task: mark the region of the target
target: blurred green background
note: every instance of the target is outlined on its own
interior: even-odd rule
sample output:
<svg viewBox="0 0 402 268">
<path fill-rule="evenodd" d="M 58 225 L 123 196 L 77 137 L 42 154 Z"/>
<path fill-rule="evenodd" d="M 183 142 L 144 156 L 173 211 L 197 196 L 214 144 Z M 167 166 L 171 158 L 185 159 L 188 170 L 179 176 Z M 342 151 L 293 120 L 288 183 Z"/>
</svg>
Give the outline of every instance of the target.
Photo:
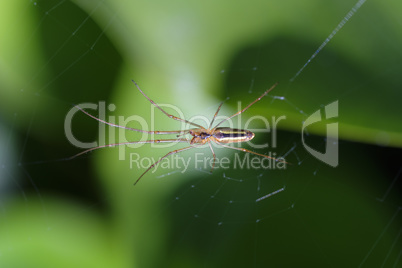
<svg viewBox="0 0 402 268">
<path fill-rule="evenodd" d="M 356 3 L 352 1 L 165 1 L 39 1 L 0 1 L 0 227 L 0 267 L 325 267 L 399 267 L 401 251 L 401 185 L 402 108 L 401 3 L 397 1 L 367 1 L 293 82 L 292 78 Z M 107 113 L 115 117 L 137 115 L 151 122 L 151 105 L 132 84 L 131 79 L 136 80 L 144 91 L 156 102 L 178 106 L 188 118 L 198 115 L 212 117 L 220 102 L 226 100 L 220 114 L 229 115 L 236 112 L 238 100 L 245 106 L 278 81 L 280 86 L 242 115 L 242 123 L 255 114 L 266 117 L 286 115 L 278 135 L 277 155 L 286 154 L 290 165 L 286 171 L 270 170 L 216 170 L 212 175 L 194 168 L 183 173 L 176 170 L 149 172 L 134 188 L 133 183 L 144 170 L 130 169 L 128 157 L 134 150 L 143 157 L 160 157 L 181 145 L 156 150 L 148 146 L 126 150 L 126 161 L 119 160 L 119 148 L 103 149 L 72 160 L 65 159 L 82 151 L 69 143 L 64 133 L 64 118 L 74 104 L 103 102 L 116 104 L 116 110 Z M 309 115 L 335 100 L 339 100 L 339 166 L 333 169 L 306 153 L 301 142 L 301 125 Z M 76 114 L 72 126 L 74 135 L 84 142 L 98 139 L 98 123 L 84 114 Z M 311 147 L 325 149 L 325 123 L 309 130 L 308 142 Z M 176 130 L 182 125 L 155 111 L 155 130 Z M 261 202 L 255 199 L 284 187 L 285 190 Z M 268 134 L 257 134 L 255 139 L 262 144 L 272 139 Z M 218 157 L 233 157 L 233 151 L 216 149 Z M 192 150 L 181 155 L 186 158 L 199 151 L 209 155 L 209 150 Z M 141 139 L 140 133 L 126 133 L 130 140 Z M 283 96 L 285 100 L 278 100 L 273 96 Z M 256 122 L 254 128 L 263 127 Z"/>
</svg>

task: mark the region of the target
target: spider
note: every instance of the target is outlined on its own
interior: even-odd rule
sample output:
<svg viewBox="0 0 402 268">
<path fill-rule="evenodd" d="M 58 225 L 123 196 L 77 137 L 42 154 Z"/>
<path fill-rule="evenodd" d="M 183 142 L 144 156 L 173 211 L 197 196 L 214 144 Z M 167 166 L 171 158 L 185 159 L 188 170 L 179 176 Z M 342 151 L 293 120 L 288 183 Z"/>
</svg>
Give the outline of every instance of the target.
<svg viewBox="0 0 402 268">
<path fill-rule="evenodd" d="M 71 159 L 86 153 L 100 148 L 131 144 L 160 143 L 178 142 L 187 143 L 191 145 L 168 153 L 147 168 L 139 177 L 134 184 L 135 186 L 145 174 L 165 158 L 171 155 L 208 144 L 213 156 L 213 163 L 211 171 L 212 172 L 215 166 L 216 156 L 210 142 L 214 142 L 220 145 L 220 146 L 253 154 L 266 158 L 272 159 L 276 161 L 285 162 L 282 160 L 276 159 L 272 157 L 254 152 L 244 148 L 236 147 L 232 147 L 224 144 L 233 143 L 237 143 L 249 141 L 254 138 L 255 134 L 249 130 L 239 129 L 235 129 L 227 127 L 218 127 L 223 123 L 244 112 L 254 104 L 261 99 L 277 86 L 278 83 L 276 83 L 259 97 L 243 109 L 224 119 L 213 127 L 212 126 L 215 119 L 223 104 L 222 101 L 214 115 L 208 128 L 205 128 L 200 125 L 175 116 L 166 112 L 156 103 L 145 94 L 134 80 L 132 80 L 136 87 L 149 102 L 170 118 L 197 127 L 192 129 L 173 131 L 149 131 L 122 126 L 105 121 L 90 114 L 78 106 L 74 106 L 87 115 L 96 120 L 109 126 L 122 128 L 133 131 L 151 134 L 177 134 L 177 139 L 160 139 L 140 141 L 118 143 L 103 145 L 88 149 L 69 158 Z M 181 136 L 188 134 L 192 136 L 191 141 Z"/>
</svg>

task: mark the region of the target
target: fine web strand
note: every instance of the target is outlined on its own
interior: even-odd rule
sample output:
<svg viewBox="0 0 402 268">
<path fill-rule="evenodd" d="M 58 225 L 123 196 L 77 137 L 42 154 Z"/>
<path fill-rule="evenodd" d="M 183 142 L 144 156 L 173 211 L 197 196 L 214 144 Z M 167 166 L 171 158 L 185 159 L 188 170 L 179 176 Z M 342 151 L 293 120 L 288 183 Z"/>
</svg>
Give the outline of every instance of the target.
<svg viewBox="0 0 402 268">
<path fill-rule="evenodd" d="M 366 1 L 367 0 L 359 0 L 355 5 L 347 14 L 330 34 L 319 47 L 312 55 L 302 67 L 290 80 L 290 82 L 293 82 L 301 73 L 307 66 L 317 55 L 331 40 L 342 28 L 351 18 L 360 8 Z"/>
</svg>

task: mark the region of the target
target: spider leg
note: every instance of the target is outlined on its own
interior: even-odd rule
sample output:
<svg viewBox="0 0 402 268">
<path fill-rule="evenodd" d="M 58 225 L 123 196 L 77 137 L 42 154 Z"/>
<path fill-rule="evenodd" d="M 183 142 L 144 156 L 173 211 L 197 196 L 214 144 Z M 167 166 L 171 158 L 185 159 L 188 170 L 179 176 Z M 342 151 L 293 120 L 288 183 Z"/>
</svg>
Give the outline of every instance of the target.
<svg viewBox="0 0 402 268">
<path fill-rule="evenodd" d="M 213 155 L 213 165 L 210 172 L 212 173 L 213 169 L 214 169 L 216 160 L 216 156 L 213 149 L 211 144 L 209 140 L 208 143 L 208 144 L 210 148 Z"/>
<path fill-rule="evenodd" d="M 214 127 L 212 131 L 213 131 L 220 125 L 224 122 L 244 112 L 245 111 L 258 101 L 260 100 L 272 90 L 276 87 L 278 83 L 275 83 L 272 87 L 263 93 L 262 95 L 252 102 L 247 106 L 243 109 L 239 111 L 231 116 L 225 119 L 220 122 Z"/>
<path fill-rule="evenodd" d="M 94 150 L 102 148 L 119 146 L 123 145 L 134 144 L 138 144 L 155 143 L 182 142 L 190 142 L 186 139 L 161 139 L 159 140 L 151 140 L 139 141 L 127 142 L 117 143 L 102 145 L 88 149 L 84 151 L 72 156 L 68 158 L 66 158 L 66 160 L 70 160 L 75 158 L 79 156 Z"/>
<path fill-rule="evenodd" d="M 208 128 L 209 130 L 211 128 L 215 119 L 223 104 L 223 102 L 221 102 L 215 114 L 212 119 L 210 124 Z"/>
<path fill-rule="evenodd" d="M 161 158 L 149 167 L 148 167 L 146 171 L 142 173 L 142 175 L 138 178 L 134 184 L 135 186 L 143 176 L 156 165 L 160 162 L 165 158 L 169 156 L 170 155 L 174 154 L 187 150 L 198 147 L 204 145 L 202 144 L 196 144 L 198 145 L 194 145 L 186 147 L 172 151 L 168 153 Z"/>
<path fill-rule="evenodd" d="M 137 83 L 133 80 L 132 81 L 140 92 L 141 92 L 143 96 L 147 98 L 151 103 L 152 104 L 161 111 L 168 117 L 178 121 L 184 122 L 191 125 L 195 126 L 202 129 L 206 129 L 200 125 L 196 124 L 186 120 L 172 115 L 168 113 L 164 110 L 157 104 L 144 93 L 140 88 Z"/>
<path fill-rule="evenodd" d="M 87 115 L 92 118 L 100 122 L 113 127 L 123 128 L 124 129 L 138 132 L 152 134 L 183 134 L 181 135 L 188 134 L 189 130 L 169 131 L 148 131 L 139 129 L 131 128 L 115 124 L 111 123 L 94 116 L 86 111 L 80 107 L 76 105 L 75 107 L 80 110 Z"/>
<path fill-rule="evenodd" d="M 271 157 L 267 155 L 260 154 L 244 148 L 238 147 L 233 147 L 226 145 L 223 144 L 216 141 L 216 143 L 217 143 L 222 146 L 228 148 L 253 154 L 266 158 L 274 160 L 277 162 L 283 162 L 281 163 L 291 164 L 287 162 L 273 157 Z"/>
</svg>

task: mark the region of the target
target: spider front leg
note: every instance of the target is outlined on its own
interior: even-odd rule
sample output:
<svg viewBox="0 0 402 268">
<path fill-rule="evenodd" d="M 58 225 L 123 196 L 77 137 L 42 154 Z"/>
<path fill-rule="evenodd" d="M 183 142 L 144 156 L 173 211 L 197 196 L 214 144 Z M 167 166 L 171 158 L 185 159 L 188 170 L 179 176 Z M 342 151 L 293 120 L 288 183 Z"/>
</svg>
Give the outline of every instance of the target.
<svg viewBox="0 0 402 268">
<path fill-rule="evenodd" d="M 213 149 L 210 141 L 208 141 L 208 144 L 210 148 L 213 155 L 213 164 L 210 171 L 212 174 L 213 168 L 214 170 L 216 160 L 216 156 Z"/>
<path fill-rule="evenodd" d="M 65 159 L 67 160 L 71 160 L 79 156 L 95 150 L 103 148 L 119 146 L 133 144 L 138 144 L 157 143 L 167 143 L 182 142 L 186 142 L 187 144 L 188 140 L 186 139 L 181 138 L 179 139 L 158 139 L 154 140 L 136 141 L 131 141 L 119 143 L 115 143 L 102 145 L 96 147 L 90 148 L 86 150 Z"/>
<path fill-rule="evenodd" d="M 213 132 L 216 128 L 217 129 L 218 126 L 234 117 L 244 112 L 257 102 L 259 101 L 272 90 L 276 87 L 278 83 L 275 83 L 272 87 L 263 93 L 262 95 L 252 102 L 247 106 L 243 109 L 239 111 L 227 118 L 218 123 L 212 130 Z M 220 107 L 218 110 L 219 111 Z"/>
<path fill-rule="evenodd" d="M 157 165 L 157 164 L 170 155 L 171 155 L 187 150 L 198 147 L 204 145 L 202 144 L 198 144 L 194 145 L 186 147 L 172 151 L 168 153 L 153 164 L 149 167 L 147 169 L 137 180 L 134 184 L 135 186 L 143 176 L 150 170 Z"/>
<path fill-rule="evenodd" d="M 223 102 L 221 102 L 217 110 L 212 119 L 208 128 L 208 129 L 212 129 L 211 128 L 215 119 L 221 108 L 223 104 Z"/>
<path fill-rule="evenodd" d="M 145 94 L 140 88 L 137 83 L 133 80 L 131 80 L 135 85 L 137 88 L 146 99 L 148 99 L 148 101 L 162 112 L 167 116 L 175 120 L 189 124 L 195 126 L 199 128 L 204 129 L 202 126 L 184 119 L 174 116 L 173 115 L 168 113 L 163 109 L 156 103 Z"/>
</svg>

